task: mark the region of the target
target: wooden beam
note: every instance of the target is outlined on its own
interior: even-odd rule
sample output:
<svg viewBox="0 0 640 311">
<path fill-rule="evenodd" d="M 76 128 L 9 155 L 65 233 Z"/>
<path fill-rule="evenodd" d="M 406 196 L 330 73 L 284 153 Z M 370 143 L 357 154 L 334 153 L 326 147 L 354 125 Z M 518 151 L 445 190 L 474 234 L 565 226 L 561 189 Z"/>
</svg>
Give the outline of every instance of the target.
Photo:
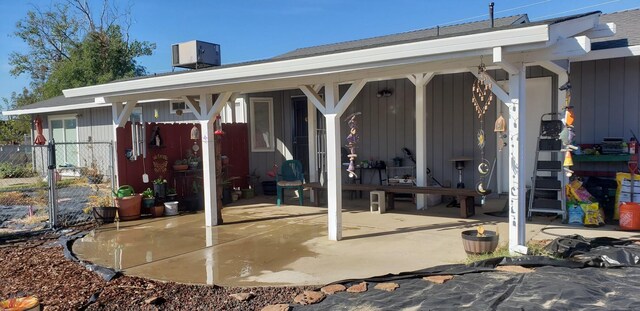
<svg viewBox="0 0 640 311">
<path fill-rule="evenodd" d="M 599 24 L 595 27 L 583 33 L 583 35 L 584 35 L 592 39 L 610 37 L 615 35 L 617 31 L 617 27 L 615 23 L 608 23 L 604 24 Z"/>
<path fill-rule="evenodd" d="M 202 119 L 198 103 L 192 96 L 183 96 L 185 103 L 191 110 L 197 120 L 201 120 Z M 198 107 L 198 109 L 195 108 Z"/>
<path fill-rule="evenodd" d="M 508 93 L 503 89 L 500 86 L 491 76 L 485 74 L 484 78 L 488 80 L 491 85 L 492 85 L 491 90 L 496 96 L 496 97 L 502 101 L 507 104 L 511 102 L 511 98 Z M 468 70 L 478 79 L 480 79 L 480 76 L 477 71 L 478 69 L 473 67 Z"/>
<path fill-rule="evenodd" d="M 509 73 L 511 74 L 515 74 L 518 72 L 518 68 L 503 58 L 503 51 L 502 47 L 494 47 L 493 50 L 493 62 L 497 64 L 503 69 Z M 472 73 L 474 72 L 473 70 Z"/>
<path fill-rule="evenodd" d="M 224 93 L 220 93 L 218 97 L 212 106 L 206 117 L 206 120 L 213 120 L 214 116 L 218 114 L 219 114 L 221 110 L 227 103 L 233 94 L 233 92 L 222 92 Z"/>
<path fill-rule="evenodd" d="M 338 117 L 342 115 L 347 108 L 352 102 L 362 89 L 366 85 L 367 81 L 363 79 L 364 80 L 358 80 L 353 83 L 342 97 L 338 102 L 333 111 L 338 115 Z"/>
<path fill-rule="evenodd" d="M 325 114 L 326 110 L 326 106 L 325 101 L 318 93 L 315 86 L 314 87 L 307 85 L 301 85 L 303 86 L 299 86 L 300 90 L 305 94 L 307 98 L 321 113 Z"/>
<path fill-rule="evenodd" d="M 125 125 L 129 118 L 133 110 L 136 106 L 137 102 L 135 101 L 130 101 L 132 102 L 127 102 L 122 108 L 121 104 L 123 103 L 117 103 L 120 105 L 113 106 L 115 107 L 111 109 L 115 109 L 120 111 L 117 114 L 117 118 L 115 119 L 114 120 L 117 126 L 118 127 L 122 127 Z"/>
</svg>

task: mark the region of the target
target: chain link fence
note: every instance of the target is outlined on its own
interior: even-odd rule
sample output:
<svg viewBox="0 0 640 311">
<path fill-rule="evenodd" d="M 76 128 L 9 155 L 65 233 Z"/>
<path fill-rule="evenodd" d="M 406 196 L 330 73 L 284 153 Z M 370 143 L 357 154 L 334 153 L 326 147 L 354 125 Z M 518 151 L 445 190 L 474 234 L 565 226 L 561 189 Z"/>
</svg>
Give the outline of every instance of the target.
<svg viewBox="0 0 640 311">
<path fill-rule="evenodd" d="M 114 183 L 113 151 L 111 142 L 80 142 L 78 143 L 57 143 L 53 145 L 12 145 L 0 146 L 0 236 L 55 227 L 67 227 L 92 221 L 91 211 L 86 209 L 94 202 L 111 197 Z"/>
</svg>

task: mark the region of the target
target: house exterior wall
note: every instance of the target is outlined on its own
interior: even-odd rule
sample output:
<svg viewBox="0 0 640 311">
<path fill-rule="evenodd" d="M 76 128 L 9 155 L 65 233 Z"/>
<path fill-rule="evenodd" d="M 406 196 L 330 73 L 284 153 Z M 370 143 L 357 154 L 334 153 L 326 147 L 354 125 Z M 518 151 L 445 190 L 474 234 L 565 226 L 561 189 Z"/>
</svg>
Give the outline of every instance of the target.
<svg viewBox="0 0 640 311">
<path fill-rule="evenodd" d="M 572 84 L 571 102 L 574 107 L 575 121 L 576 144 L 600 144 L 605 137 L 619 137 L 628 142 L 631 137 L 631 130 L 640 136 L 640 56 L 589 61 L 571 63 L 570 79 Z M 576 170 L 595 172 L 603 172 L 628 171 L 627 164 L 623 162 L 617 163 L 576 163 Z"/>
<path fill-rule="evenodd" d="M 436 179 L 446 186 L 456 186 L 458 173 L 450 159 L 460 156 L 469 156 L 474 158 L 473 162 L 466 165 L 463 174 L 466 187 L 474 187 L 480 176 L 476 169 L 481 158 L 479 150 L 476 145 L 476 134 L 481 125 L 471 101 L 471 88 L 475 78 L 471 73 L 436 75 L 426 87 L 427 101 L 427 112 L 423 117 L 427 119 L 427 165 Z M 357 152 L 359 161 L 372 159 L 385 161 L 389 167 L 396 156 L 404 157 L 402 150 L 405 146 L 415 154 L 416 135 L 415 130 L 415 86 L 407 79 L 376 81 L 367 83 L 342 116 L 357 112 L 363 113 L 358 118 L 360 142 Z M 285 147 L 292 151 L 292 110 L 291 97 L 303 95 L 297 89 L 284 91 L 249 94 L 248 97 L 272 97 L 274 104 L 274 129 L 276 140 L 282 142 Z M 260 181 L 269 180 L 266 174 L 275 164 L 279 164 L 286 158 L 277 148 L 275 152 L 250 152 L 250 171 L 261 177 Z M 485 116 L 484 129 L 487 139 L 484 158 L 491 163 L 496 156 L 496 135 L 492 134 L 496 116 L 496 104 L 495 99 Z M 551 76 L 555 86 L 558 78 L 547 70 L 540 67 L 529 67 L 527 71 L 527 78 L 534 78 Z M 365 171 L 363 183 L 378 183 L 374 171 Z M 509 79 L 506 72 L 500 70 L 489 72 L 497 81 Z M 377 97 L 377 93 L 384 89 L 391 90 L 393 94 L 388 97 Z M 340 135 L 345 139 L 348 133 L 347 123 L 343 121 Z M 490 187 L 495 189 L 498 172 L 494 172 Z M 552 94 L 552 103 L 557 99 L 557 89 Z M 408 159 L 404 159 L 404 165 L 415 165 Z M 340 90 L 343 95 L 348 86 L 341 86 Z M 507 109 L 503 107 L 504 116 L 507 117 Z"/>
</svg>

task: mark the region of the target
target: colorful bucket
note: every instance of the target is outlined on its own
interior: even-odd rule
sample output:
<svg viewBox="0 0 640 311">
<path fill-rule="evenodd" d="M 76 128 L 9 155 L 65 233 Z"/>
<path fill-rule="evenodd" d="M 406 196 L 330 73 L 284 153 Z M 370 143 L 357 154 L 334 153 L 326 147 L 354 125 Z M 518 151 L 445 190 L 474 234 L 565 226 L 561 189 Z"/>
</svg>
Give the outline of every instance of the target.
<svg viewBox="0 0 640 311">
<path fill-rule="evenodd" d="M 628 231 L 636 231 L 640 230 L 640 204 L 631 202 L 627 202 L 625 203 L 621 203 L 619 209 L 619 214 L 620 216 L 619 221 L 620 229 Z"/>
</svg>

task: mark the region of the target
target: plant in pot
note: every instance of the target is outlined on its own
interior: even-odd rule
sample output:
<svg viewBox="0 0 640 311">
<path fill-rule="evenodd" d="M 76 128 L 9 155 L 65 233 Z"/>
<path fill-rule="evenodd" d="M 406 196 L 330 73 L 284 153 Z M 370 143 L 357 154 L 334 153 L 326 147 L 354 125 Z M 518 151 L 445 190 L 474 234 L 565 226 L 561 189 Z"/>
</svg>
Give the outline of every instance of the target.
<svg viewBox="0 0 640 311">
<path fill-rule="evenodd" d="M 112 196 L 107 194 L 102 194 L 97 187 L 96 190 L 96 194 L 88 197 L 89 201 L 87 202 L 86 206 L 83 210 L 84 213 L 92 215 L 95 221 L 99 224 L 111 223 L 114 221 L 117 209 L 114 205 L 114 201 Z"/>
<path fill-rule="evenodd" d="M 116 206 L 118 209 L 118 218 L 123 221 L 139 219 L 141 212 L 142 194 L 135 194 L 132 187 L 129 185 L 122 185 L 114 194 L 116 197 Z"/>
<path fill-rule="evenodd" d="M 174 162 L 173 169 L 175 171 L 184 171 L 188 169 L 189 169 L 189 167 L 187 159 L 179 159 Z"/>
<path fill-rule="evenodd" d="M 197 155 L 196 157 L 195 153 L 191 151 L 193 150 L 188 150 L 187 153 L 187 161 L 189 168 L 189 169 L 194 170 L 198 168 L 200 163 L 200 159 Z"/>
<path fill-rule="evenodd" d="M 462 232 L 462 237 L 464 249 L 467 254 L 479 254 L 492 253 L 497 247 L 499 239 L 499 236 L 496 231 L 485 230 L 483 226 L 478 226 L 476 230 L 467 230 Z"/>
<path fill-rule="evenodd" d="M 157 178 L 153 181 L 153 185 L 154 189 L 153 188 L 153 193 L 156 197 L 160 199 L 164 199 L 166 195 L 166 188 L 167 180 L 161 177 L 158 178 Z"/>
<path fill-rule="evenodd" d="M 170 187 L 169 186 L 166 190 L 166 201 L 176 201 L 177 199 L 177 193 L 176 188 Z"/>
<path fill-rule="evenodd" d="M 142 192 L 142 206 L 147 210 L 154 206 L 155 202 L 154 191 L 149 188 L 146 189 L 146 190 Z"/>
</svg>

